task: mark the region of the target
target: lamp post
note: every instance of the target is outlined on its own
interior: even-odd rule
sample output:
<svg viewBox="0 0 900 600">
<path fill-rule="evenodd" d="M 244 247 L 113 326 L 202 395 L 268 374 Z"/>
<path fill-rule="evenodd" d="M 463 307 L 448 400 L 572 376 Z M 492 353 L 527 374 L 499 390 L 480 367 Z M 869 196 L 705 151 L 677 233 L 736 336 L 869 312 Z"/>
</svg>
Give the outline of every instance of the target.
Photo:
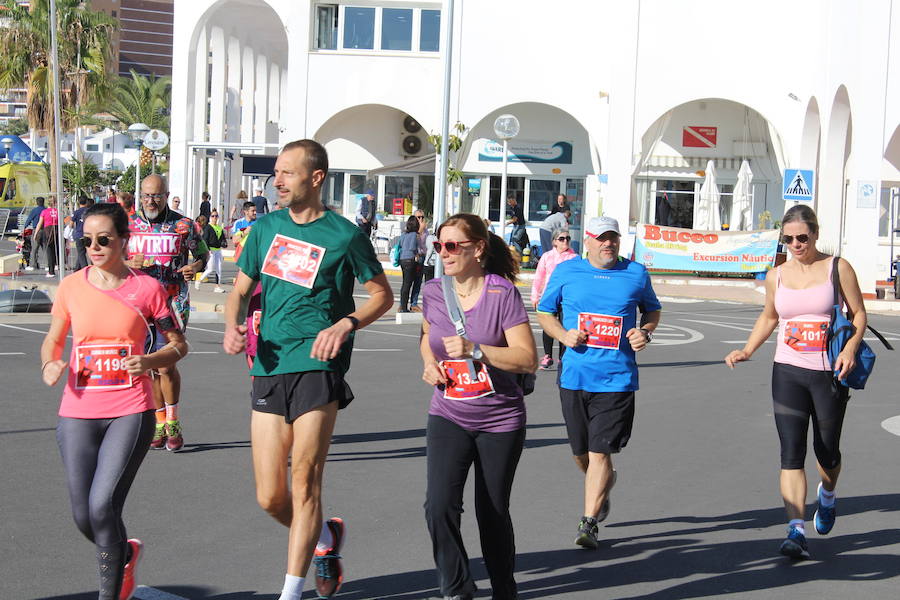
<svg viewBox="0 0 900 600">
<path fill-rule="evenodd" d="M 4 137 L 0 142 L 3 146 L 6 151 L 6 159 L 8 162 L 12 162 L 12 159 L 9 153 L 14 143 L 13 139 L 9 137 Z"/>
<path fill-rule="evenodd" d="M 497 137 L 502 140 L 503 145 L 502 171 L 500 197 L 500 237 L 506 242 L 505 234 L 506 222 L 507 168 L 508 170 L 508 140 L 517 136 L 520 130 L 520 125 L 518 120 L 514 115 L 508 114 L 498 116 L 494 123 L 494 131 Z"/>
<path fill-rule="evenodd" d="M 135 201 L 137 204 L 140 194 L 140 168 L 141 148 L 144 137 L 151 130 L 146 124 L 140 123 L 135 123 L 128 127 L 128 134 L 134 142 L 138 142 L 137 147 L 137 157 L 135 165 Z"/>
</svg>

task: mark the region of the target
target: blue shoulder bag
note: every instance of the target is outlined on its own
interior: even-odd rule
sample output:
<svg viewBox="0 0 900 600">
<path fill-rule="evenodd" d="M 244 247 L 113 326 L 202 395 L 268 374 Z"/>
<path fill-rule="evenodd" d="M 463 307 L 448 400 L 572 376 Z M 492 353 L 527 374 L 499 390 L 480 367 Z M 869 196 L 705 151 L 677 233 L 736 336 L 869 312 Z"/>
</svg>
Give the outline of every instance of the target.
<svg viewBox="0 0 900 600">
<path fill-rule="evenodd" d="M 848 341 L 855 334 L 855 327 L 842 310 L 838 267 L 839 257 L 835 257 L 832 266 L 832 278 L 834 293 L 834 303 L 826 342 L 828 359 L 836 379 L 838 372 L 834 368 L 836 360 Z M 873 370 L 876 358 L 875 353 L 866 342 L 862 341 L 856 353 L 856 364 L 853 370 L 843 380 L 836 380 L 843 386 L 855 389 L 864 389 L 866 383 Z M 888 350 L 894 349 L 885 338 L 872 327 L 867 327 L 883 343 Z"/>
</svg>

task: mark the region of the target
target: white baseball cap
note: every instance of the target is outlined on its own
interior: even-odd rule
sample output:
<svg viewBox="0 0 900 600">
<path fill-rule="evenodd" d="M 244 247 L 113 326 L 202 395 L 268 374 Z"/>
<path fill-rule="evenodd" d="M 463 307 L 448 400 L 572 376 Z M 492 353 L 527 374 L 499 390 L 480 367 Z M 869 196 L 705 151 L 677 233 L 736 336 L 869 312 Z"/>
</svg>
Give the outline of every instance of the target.
<svg viewBox="0 0 900 600">
<path fill-rule="evenodd" d="M 585 230 L 585 234 L 596 239 L 605 233 L 612 231 L 621 236 L 619 225 L 616 219 L 606 216 L 600 216 L 591 218 Z"/>
</svg>

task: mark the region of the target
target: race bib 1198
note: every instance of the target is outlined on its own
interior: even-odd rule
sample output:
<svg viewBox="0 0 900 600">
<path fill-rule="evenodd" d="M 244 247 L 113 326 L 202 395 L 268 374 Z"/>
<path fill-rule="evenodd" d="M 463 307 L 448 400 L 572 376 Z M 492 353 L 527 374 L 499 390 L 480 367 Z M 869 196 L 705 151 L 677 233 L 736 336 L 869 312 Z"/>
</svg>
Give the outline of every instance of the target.
<svg viewBox="0 0 900 600">
<path fill-rule="evenodd" d="M 579 313 L 578 324 L 579 330 L 585 332 L 588 337 L 586 344 L 590 348 L 613 349 L 618 349 L 623 327 L 623 317 L 619 316 L 590 313 Z"/>
<path fill-rule="evenodd" d="M 128 388 L 132 386 L 132 377 L 128 372 L 122 361 L 129 355 L 130 346 L 126 344 L 79 345 L 75 349 L 75 389 L 94 389 L 111 390 Z"/>
<path fill-rule="evenodd" d="M 294 239 L 280 234 L 276 234 L 266 254 L 261 271 L 262 273 L 309 289 L 313 287 L 317 273 L 320 267 L 326 249 L 303 241 Z"/>
</svg>

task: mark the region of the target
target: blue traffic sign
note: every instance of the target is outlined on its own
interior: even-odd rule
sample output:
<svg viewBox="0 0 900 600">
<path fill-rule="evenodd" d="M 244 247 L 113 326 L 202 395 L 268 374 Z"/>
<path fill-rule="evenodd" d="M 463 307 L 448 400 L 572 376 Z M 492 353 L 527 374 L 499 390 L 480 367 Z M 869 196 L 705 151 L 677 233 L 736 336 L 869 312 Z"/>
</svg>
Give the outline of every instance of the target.
<svg viewBox="0 0 900 600">
<path fill-rule="evenodd" d="M 785 169 L 783 181 L 783 200 L 805 201 L 810 202 L 813 200 L 814 188 L 814 170 L 789 169 Z"/>
</svg>

